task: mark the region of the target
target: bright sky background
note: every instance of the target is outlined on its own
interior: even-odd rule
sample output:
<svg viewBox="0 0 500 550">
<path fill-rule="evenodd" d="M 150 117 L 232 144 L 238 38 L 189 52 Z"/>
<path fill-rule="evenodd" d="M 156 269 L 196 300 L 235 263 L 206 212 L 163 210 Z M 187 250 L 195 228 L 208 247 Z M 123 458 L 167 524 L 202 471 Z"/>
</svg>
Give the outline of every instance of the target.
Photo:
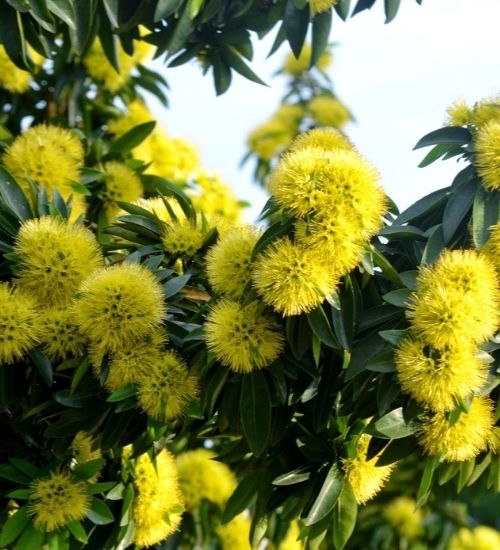
<svg viewBox="0 0 500 550">
<path fill-rule="evenodd" d="M 411 151 L 420 137 L 442 125 L 446 107 L 456 99 L 462 98 L 471 103 L 500 93 L 500 0 L 424 0 L 422 7 L 411 0 L 403 0 L 399 14 L 393 22 L 384 26 L 383 2 L 379 0 L 372 10 L 358 15 L 344 23 L 335 15 L 331 40 L 337 44 L 330 73 L 337 94 L 353 112 L 357 121 L 345 130 L 361 152 L 379 168 L 385 190 L 402 210 L 433 190 L 450 184 L 458 169 L 454 160 L 441 162 L 422 169 L 416 167 L 428 149 Z M 239 197 L 253 204 L 247 215 L 248 221 L 254 221 L 266 199 L 265 193 L 252 180 L 252 161 L 239 170 L 238 164 L 246 151 L 245 140 L 251 129 L 268 118 L 277 107 L 284 92 L 285 79 L 269 77 L 281 64 L 288 51 L 286 44 L 269 59 L 265 59 L 273 40 L 274 35 L 255 44 L 256 54 L 252 67 L 271 87 L 266 88 L 236 75 L 230 88 L 223 96 L 215 97 L 211 75 L 203 77 L 196 63 L 164 71 L 171 88 L 170 109 L 166 111 L 152 102 L 151 107 L 171 134 L 186 137 L 198 146 L 206 168 L 220 173 L 236 190 Z"/>
</svg>

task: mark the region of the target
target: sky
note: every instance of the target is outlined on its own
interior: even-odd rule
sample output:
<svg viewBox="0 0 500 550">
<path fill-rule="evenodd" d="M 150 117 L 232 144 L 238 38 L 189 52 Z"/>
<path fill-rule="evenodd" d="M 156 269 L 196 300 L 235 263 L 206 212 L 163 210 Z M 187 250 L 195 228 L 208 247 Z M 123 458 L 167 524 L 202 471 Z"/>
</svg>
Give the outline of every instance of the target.
<svg viewBox="0 0 500 550">
<path fill-rule="evenodd" d="M 428 150 L 411 151 L 422 135 L 440 127 L 445 119 L 445 108 L 459 98 L 470 103 L 500 94 L 500 0 L 424 0 L 421 6 L 411 0 L 403 0 L 396 20 L 384 25 L 383 2 L 379 0 L 374 8 L 343 22 L 335 14 L 330 42 L 334 43 L 334 61 L 329 71 L 336 93 L 355 115 L 356 123 L 350 123 L 345 130 L 360 152 L 378 167 L 384 189 L 402 210 L 431 191 L 449 185 L 459 169 L 454 160 L 441 161 L 425 168 L 416 167 Z M 187 138 L 199 148 L 205 168 L 217 172 L 234 187 L 238 197 L 251 203 L 246 215 L 246 221 L 254 221 L 267 198 L 261 188 L 252 181 L 253 162 L 240 169 L 239 164 L 246 151 L 246 138 L 251 129 L 268 118 L 278 106 L 285 89 L 285 78 L 270 77 L 282 63 L 289 49 L 286 43 L 271 58 L 266 58 L 274 37 L 274 33 L 255 44 L 255 57 L 251 66 L 270 86 L 264 87 L 235 74 L 230 90 L 216 98 L 211 75 L 203 76 L 196 62 L 170 69 L 157 65 L 167 79 L 171 88 L 168 110 L 151 100 L 150 107 L 170 134 Z"/>
</svg>

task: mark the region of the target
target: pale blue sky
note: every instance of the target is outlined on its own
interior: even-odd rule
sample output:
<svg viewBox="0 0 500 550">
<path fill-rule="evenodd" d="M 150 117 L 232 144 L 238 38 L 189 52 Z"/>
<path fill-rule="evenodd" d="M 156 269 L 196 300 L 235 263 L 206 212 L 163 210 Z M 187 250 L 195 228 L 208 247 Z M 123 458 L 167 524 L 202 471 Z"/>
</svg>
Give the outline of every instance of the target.
<svg viewBox="0 0 500 550">
<path fill-rule="evenodd" d="M 416 168 L 426 150 L 413 152 L 412 148 L 421 136 L 441 125 L 446 107 L 459 97 L 471 102 L 500 94 L 500 0 L 424 0 L 422 7 L 410 0 L 404 0 L 399 14 L 392 23 L 384 26 L 381 0 L 373 10 L 358 15 L 344 23 L 338 17 L 334 18 L 331 41 L 337 43 L 330 73 L 336 92 L 355 114 L 358 123 L 350 125 L 345 129 L 360 151 L 379 168 L 384 188 L 401 209 L 433 190 L 448 185 L 458 169 L 454 161 L 441 162 L 423 169 Z M 271 87 L 265 88 L 236 75 L 228 92 L 216 98 L 211 77 L 203 77 L 196 63 L 164 71 L 171 87 L 169 111 L 152 104 L 154 111 L 170 133 L 188 138 L 198 146 L 206 168 L 220 173 L 236 190 L 239 197 L 253 203 L 247 217 L 252 222 L 267 199 L 257 184 L 252 183 L 250 162 L 242 171 L 237 167 L 246 150 L 245 139 L 251 129 L 268 118 L 277 107 L 284 92 L 284 79 L 269 77 L 280 65 L 288 50 L 286 44 L 270 59 L 265 59 L 273 37 L 256 44 L 256 57 L 251 66 Z"/>
</svg>

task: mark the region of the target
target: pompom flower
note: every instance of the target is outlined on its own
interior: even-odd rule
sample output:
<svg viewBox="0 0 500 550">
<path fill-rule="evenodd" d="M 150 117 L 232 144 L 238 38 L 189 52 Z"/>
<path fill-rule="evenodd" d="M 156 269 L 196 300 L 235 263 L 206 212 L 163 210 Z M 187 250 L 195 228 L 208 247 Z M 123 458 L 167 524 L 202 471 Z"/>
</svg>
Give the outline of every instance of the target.
<svg viewBox="0 0 500 550">
<path fill-rule="evenodd" d="M 241 297 L 246 286 L 250 279 L 251 271 L 250 261 L 254 247 L 259 238 L 260 234 L 256 228 L 251 226 L 238 226 L 221 236 L 215 245 L 210 248 L 206 255 L 206 268 L 209 282 L 215 291 L 226 295 L 231 298 L 236 299 Z"/>
<path fill-rule="evenodd" d="M 404 496 L 396 498 L 384 507 L 383 514 L 389 523 L 398 533 L 401 536 L 411 539 L 417 538 L 422 532 L 423 514 L 421 509 L 416 508 L 416 503 L 414 499 Z"/>
<path fill-rule="evenodd" d="M 311 311 L 334 293 L 337 285 L 337 279 L 323 253 L 313 248 L 308 248 L 292 243 L 287 237 L 276 241 L 258 256 L 252 271 L 253 284 L 265 303 L 271 306 L 284 316 L 294 315 Z"/>
<path fill-rule="evenodd" d="M 296 137 L 289 149 L 289 151 L 294 151 L 304 149 L 311 147 L 327 150 L 343 149 L 350 150 L 355 148 L 348 138 L 335 128 L 325 127 L 327 128 L 316 128 L 300 134 Z"/>
<path fill-rule="evenodd" d="M 486 256 L 474 250 L 454 250 L 444 252 L 433 267 L 421 269 L 417 280 L 418 288 L 408 312 L 415 332 L 427 343 L 440 350 L 450 347 L 460 347 L 465 342 L 480 344 L 493 335 L 498 327 L 499 315 L 499 294 L 497 276 L 493 265 Z"/>
<path fill-rule="evenodd" d="M 327 11 L 332 8 L 336 3 L 337 5 L 338 0 L 309 0 L 310 9 L 312 14 L 322 13 Z"/>
<path fill-rule="evenodd" d="M 109 361 L 109 368 L 105 383 L 109 391 L 113 392 L 131 383 L 136 383 L 143 377 L 145 373 L 149 372 L 154 364 L 160 360 L 162 353 L 161 348 L 166 340 L 166 335 L 160 330 L 156 329 L 141 339 L 130 342 L 122 348 L 116 350 L 110 354 Z M 99 377 L 101 373 L 98 359 L 94 366 L 95 374 Z"/>
<path fill-rule="evenodd" d="M 471 113 L 470 122 L 479 129 L 486 124 L 495 120 L 500 122 L 500 97 L 494 97 L 492 98 L 487 98 L 475 103 Z"/>
<path fill-rule="evenodd" d="M 473 458 L 486 449 L 493 429 L 494 420 L 493 413 L 493 402 L 487 397 L 474 397 L 468 413 L 462 412 L 455 423 L 451 426 L 444 413 L 437 413 L 422 424 L 419 436 L 419 441 L 427 454 L 434 456 L 441 456 L 448 461 L 465 461 Z"/>
<path fill-rule="evenodd" d="M 35 528 L 43 532 L 50 532 L 66 526 L 73 521 L 77 521 L 84 518 L 90 506 L 90 499 L 85 482 L 76 479 L 70 473 L 62 471 L 53 473 L 46 477 L 35 480 L 30 490 L 29 508 Z"/>
<path fill-rule="evenodd" d="M 104 202 L 104 208 L 108 219 L 111 219 L 120 213 L 121 210 L 116 203 L 118 201 L 133 203 L 139 199 L 143 193 L 143 187 L 139 177 L 136 173 L 122 162 L 114 161 L 110 161 L 104 164 L 103 169 L 105 174 L 104 187 L 102 194 Z"/>
<path fill-rule="evenodd" d="M 152 546 L 160 542 L 177 530 L 180 524 L 183 510 L 183 499 L 180 490 L 176 465 L 174 457 L 164 448 L 155 458 L 153 463 L 147 452 L 137 458 L 134 470 L 135 479 L 134 483 L 136 492 L 133 504 L 133 515 L 135 527 L 134 534 L 134 543 L 140 548 Z"/>
<path fill-rule="evenodd" d="M 162 238 L 166 251 L 173 255 L 184 255 L 191 257 L 195 255 L 198 250 L 202 247 L 204 241 L 205 235 L 204 231 L 191 220 L 171 222 L 171 224 L 166 225 Z"/>
<path fill-rule="evenodd" d="M 17 235 L 14 250 L 19 259 L 19 266 L 17 283 L 24 290 L 36 298 L 42 306 L 64 305 L 70 300 L 84 279 L 103 264 L 103 259 L 100 250 L 94 235 L 87 229 L 80 225 L 73 225 L 56 218 L 46 216 L 41 218 L 29 220 L 22 225 Z"/>
<path fill-rule="evenodd" d="M 220 219 L 230 222 L 236 222 L 240 219 L 241 209 L 237 198 L 230 186 L 222 181 L 217 174 L 211 174 L 204 172 L 200 172 L 195 179 L 197 188 L 189 193 L 196 212 L 201 213 L 205 216 L 210 223 L 216 222 Z"/>
<path fill-rule="evenodd" d="M 487 366 L 476 354 L 476 350 L 466 343 L 459 347 L 438 351 L 426 345 L 422 340 L 411 338 L 403 341 L 395 355 L 399 382 L 403 390 L 408 393 L 420 404 L 434 411 L 451 411 L 457 406 L 457 399 L 463 400 L 480 390 L 487 378 Z"/>
<path fill-rule="evenodd" d="M 500 118 L 487 123 L 479 129 L 476 135 L 475 144 L 476 155 L 475 160 L 479 176 L 481 177 L 486 188 L 491 191 L 500 189 Z"/>
<path fill-rule="evenodd" d="M 180 488 L 185 500 L 187 510 L 193 512 L 198 509 L 203 499 L 207 499 L 222 508 L 233 492 L 236 486 L 236 477 L 227 465 L 215 460 L 215 454 L 211 451 L 202 448 L 183 453 L 177 456 L 177 464 L 179 475 Z"/>
<path fill-rule="evenodd" d="M 220 543 L 223 550 L 252 550 L 249 540 L 251 523 L 249 518 L 244 514 L 239 514 L 226 524 L 217 526 L 215 530 Z"/>
<path fill-rule="evenodd" d="M 75 436 L 71 445 L 71 452 L 77 464 L 82 464 L 102 457 L 101 451 L 92 435 L 84 431 L 79 431 Z"/>
<path fill-rule="evenodd" d="M 148 369 L 144 369 L 144 374 L 138 378 L 138 401 L 141 408 L 150 416 L 156 419 L 165 421 L 178 418 L 183 415 L 186 405 L 197 396 L 197 379 L 190 374 L 184 361 L 174 352 L 170 350 L 161 354 L 156 360 L 151 362 Z"/>
<path fill-rule="evenodd" d="M 332 211 L 349 213 L 352 218 L 357 220 L 359 226 L 369 231 L 373 231 L 373 223 L 378 228 L 380 224 L 379 220 L 385 210 L 385 196 L 378 184 L 379 176 L 374 166 L 354 151 L 343 149 L 327 150 L 317 147 L 308 147 L 292 151 L 283 156 L 271 177 L 269 185 L 270 191 L 278 204 L 295 216 L 302 218 L 313 213 L 332 217 Z"/>
<path fill-rule="evenodd" d="M 305 72 L 309 70 L 312 50 L 310 44 L 304 44 L 298 58 L 291 52 L 286 57 L 283 67 L 283 72 L 295 77 L 298 77 Z M 332 57 L 329 53 L 325 52 L 318 59 L 315 66 L 324 72 L 330 65 L 332 61 Z"/>
<path fill-rule="evenodd" d="M 85 280 L 80 288 L 79 297 L 73 308 L 75 319 L 81 330 L 93 344 L 97 344 L 109 351 L 116 351 L 133 341 L 143 339 L 161 324 L 165 311 L 162 287 L 154 275 L 145 267 L 139 264 L 130 262 L 116 265 L 99 270 Z"/>
<path fill-rule="evenodd" d="M 451 539 L 447 550 L 498 550 L 500 547 L 500 534 L 498 530 L 487 526 L 480 525 L 471 530 L 466 528 L 461 528 Z"/>
<path fill-rule="evenodd" d="M 261 307 L 258 302 L 253 302 L 245 306 L 228 299 L 223 299 L 216 304 L 208 315 L 205 325 L 205 336 L 208 349 L 214 352 L 220 362 L 235 372 L 246 373 L 268 366 L 278 357 L 283 347 L 284 339 L 279 326 L 272 318 L 260 312 Z"/>
<path fill-rule="evenodd" d="M 142 198 L 137 201 L 137 205 L 152 213 L 160 220 L 167 223 L 171 223 L 177 220 L 185 220 L 185 214 L 178 201 L 171 197 L 153 197 L 146 199 Z M 167 203 L 174 216 L 173 218 L 165 203 Z"/>
<path fill-rule="evenodd" d="M 83 351 L 86 341 L 85 337 L 81 334 L 70 309 L 66 307 L 54 307 L 40 312 L 40 341 L 45 353 L 52 359 L 65 359 L 72 356 L 79 356 Z"/>
<path fill-rule="evenodd" d="M 277 154 L 282 152 L 291 142 L 295 133 L 293 128 L 290 128 L 290 125 L 282 120 L 273 119 L 261 124 L 253 129 L 250 133 L 247 139 L 247 145 L 249 150 L 265 161 L 269 161 L 274 158 Z"/>
<path fill-rule="evenodd" d="M 65 200 L 74 192 L 71 186 L 71 181 L 78 181 L 80 170 L 83 165 L 84 151 L 81 142 L 71 130 L 49 125 L 41 124 L 30 128 L 16 138 L 12 144 L 6 149 L 3 160 L 5 166 L 23 188 L 27 194 L 31 195 L 31 189 L 26 178 L 29 178 L 41 186 L 45 187 L 49 198 L 54 189 L 58 189 Z"/>
<path fill-rule="evenodd" d="M 40 332 L 39 315 L 36 308 L 36 304 L 32 298 L 18 289 L 10 287 L 7 283 L 0 283 L 0 363 L 11 363 L 18 359 L 22 358 L 24 354 L 35 346 L 40 336 Z"/>
<path fill-rule="evenodd" d="M 371 499 L 380 491 L 392 472 L 394 464 L 386 466 L 376 466 L 378 455 L 367 461 L 367 453 L 368 447 L 371 437 L 366 434 L 362 434 L 359 439 L 357 445 L 357 457 L 350 459 L 343 459 L 343 468 L 345 472 L 347 480 L 351 486 L 358 504 L 364 504 Z"/>
<path fill-rule="evenodd" d="M 451 105 L 446 109 L 447 117 L 448 117 L 446 123 L 449 126 L 463 126 L 467 125 L 470 121 L 471 115 L 471 109 L 464 100 L 458 100 Z"/>
<path fill-rule="evenodd" d="M 328 126 L 341 129 L 352 117 L 346 106 L 333 96 L 321 95 L 312 98 L 307 105 L 307 109 L 311 117 L 316 124 L 322 126 Z"/>
<path fill-rule="evenodd" d="M 495 266 L 498 275 L 500 276 L 500 223 L 490 227 L 490 237 L 483 249 L 483 251 Z"/>
<path fill-rule="evenodd" d="M 29 90 L 29 86 L 31 79 L 31 75 L 29 71 L 25 71 L 16 66 L 9 57 L 3 45 L 0 45 L 0 87 L 14 94 L 21 94 L 26 92 Z"/>
<path fill-rule="evenodd" d="M 127 104 L 127 112 L 121 116 L 109 120 L 107 124 L 109 131 L 117 137 L 121 136 L 134 127 L 144 123 L 153 121 L 154 117 L 148 109 L 142 100 L 136 99 Z"/>
</svg>

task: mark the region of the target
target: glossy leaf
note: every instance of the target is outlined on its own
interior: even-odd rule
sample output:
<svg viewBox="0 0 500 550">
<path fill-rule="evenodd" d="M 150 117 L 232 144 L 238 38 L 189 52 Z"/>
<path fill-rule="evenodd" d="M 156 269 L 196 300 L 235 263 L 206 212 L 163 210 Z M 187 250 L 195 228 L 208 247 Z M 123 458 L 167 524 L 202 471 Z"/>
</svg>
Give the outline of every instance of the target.
<svg viewBox="0 0 500 550">
<path fill-rule="evenodd" d="M 240 412 L 243 428 L 247 442 L 252 452 L 257 456 L 261 455 L 266 448 L 271 432 L 271 400 L 268 385 L 264 374 L 260 371 L 255 371 L 243 376 L 241 393 L 240 398 Z"/>
<path fill-rule="evenodd" d="M 356 523 L 358 506 L 356 500 L 353 490 L 350 484 L 346 482 L 339 497 L 333 514 L 332 533 L 333 544 L 336 550 L 342 550 L 353 533 Z"/>
<path fill-rule="evenodd" d="M 335 463 L 330 468 L 323 484 L 309 512 L 305 521 L 306 525 L 313 525 L 321 520 L 331 513 L 340 495 L 345 483 L 345 478 Z"/>
</svg>

